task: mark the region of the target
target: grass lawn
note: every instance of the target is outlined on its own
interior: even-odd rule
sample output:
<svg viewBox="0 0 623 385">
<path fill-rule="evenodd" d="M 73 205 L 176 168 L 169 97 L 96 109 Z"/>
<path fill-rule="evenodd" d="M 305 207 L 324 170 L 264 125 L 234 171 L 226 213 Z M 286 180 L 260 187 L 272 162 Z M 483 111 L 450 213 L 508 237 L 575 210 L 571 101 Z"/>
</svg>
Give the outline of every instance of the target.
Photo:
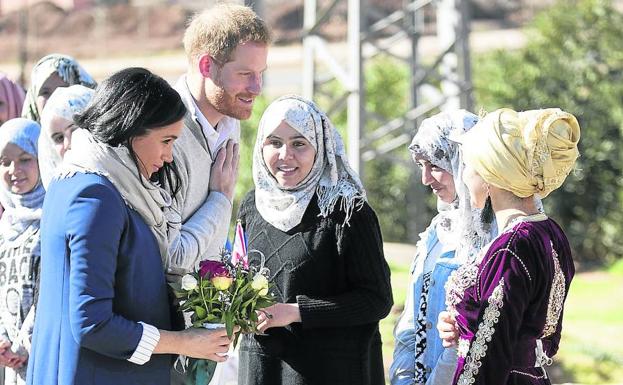
<svg viewBox="0 0 623 385">
<path fill-rule="evenodd" d="M 554 359 L 555 365 L 548 370 L 552 383 L 611 384 L 623 382 L 623 260 L 611 267 L 601 271 L 577 273 L 572 283 L 565 307 L 563 322 L 563 333 L 560 350 Z M 394 309 L 390 315 L 380 323 L 383 342 L 383 351 L 386 372 L 391 362 L 393 350 L 393 328 L 404 304 L 406 291 L 409 280 L 409 268 L 414 249 L 412 245 L 408 248 L 392 244 L 386 244 L 385 253 L 391 269 L 394 300 Z"/>
<path fill-rule="evenodd" d="M 569 295 L 565 307 L 563 322 L 563 337 L 559 354 L 556 358 L 560 362 L 562 371 L 560 381 L 590 384 L 613 383 L 623 383 L 623 377 L 623 301 L 623 260 L 608 270 L 577 274 L 572 283 Z"/>
</svg>

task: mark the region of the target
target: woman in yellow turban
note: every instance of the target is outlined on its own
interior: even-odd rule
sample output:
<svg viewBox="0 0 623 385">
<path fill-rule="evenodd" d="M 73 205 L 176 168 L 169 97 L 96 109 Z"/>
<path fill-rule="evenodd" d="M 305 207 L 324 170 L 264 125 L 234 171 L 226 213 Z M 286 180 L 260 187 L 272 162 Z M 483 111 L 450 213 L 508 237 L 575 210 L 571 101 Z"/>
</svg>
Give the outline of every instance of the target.
<svg viewBox="0 0 623 385">
<path fill-rule="evenodd" d="M 452 384 L 549 384 L 544 367 L 552 362 L 551 357 L 557 352 L 560 338 L 563 305 L 574 273 L 574 267 L 568 240 L 559 225 L 537 209 L 534 197 L 543 198 L 561 185 L 572 169 L 579 154 L 577 149 L 580 133 L 578 122 L 574 116 L 558 108 L 519 112 L 503 108 L 487 115 L 470 131 L 455 139 L 461 143 L 466 167 L 463 178 L 470 191 L 472 205 L 493 213 L 497 221 L 499 234 L 474 263 L 462 266 L 447 284 L 447 302 L 451 311 L 440 314 L 438 327 L 445 346 L 458 345 L 459 361 Z"/>
</svg>

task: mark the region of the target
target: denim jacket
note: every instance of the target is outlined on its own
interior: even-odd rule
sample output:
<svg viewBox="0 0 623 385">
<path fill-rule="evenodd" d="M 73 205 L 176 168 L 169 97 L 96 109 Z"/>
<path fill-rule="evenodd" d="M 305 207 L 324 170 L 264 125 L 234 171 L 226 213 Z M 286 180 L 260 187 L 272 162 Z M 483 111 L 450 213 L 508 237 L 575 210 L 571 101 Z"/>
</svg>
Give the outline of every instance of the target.
<svg viewBox="0 0 623 385">
<path fill-rule="evenodd" d="M 411 269 L 412 276 L 405 304 L 405 308 L 394 330 L 395 340 L 394 359 L 389 371 L 390 380 L 392 385 L 416 384 L 416 335 L 415 324 L 418 317 L 419 302 L 421 297 L 425 274 L 430 272 L 429 288 L 427 293 L 426 330 L 426 345 L 423 356 L 424 376 L 428 381 L 444 350 L 436 326 L 439 313 L 446 310 L 444 285 L 451 273 L 459 267 L 458 262 L 455 258 L 455 250 L 440 244 L 436 229 L 436 217 L 422 234 Z M 424 265 L 422 271 L 414 273 L 419 258 L 425 258 Z M 454 366 L 450 365 L 451 373 L 447 373 L 451 377 L 454 372 Z M 435 372 L 435 376 L 446 376 L 442 373 Z"/>
</svg>

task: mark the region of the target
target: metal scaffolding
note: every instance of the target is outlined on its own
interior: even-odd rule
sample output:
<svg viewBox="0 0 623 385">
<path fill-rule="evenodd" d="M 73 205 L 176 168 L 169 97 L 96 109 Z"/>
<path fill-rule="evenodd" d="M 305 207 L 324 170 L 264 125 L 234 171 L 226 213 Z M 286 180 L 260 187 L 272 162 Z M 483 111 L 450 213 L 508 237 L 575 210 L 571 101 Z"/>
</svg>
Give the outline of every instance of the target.
<svg viewBox="0 0 623 385">
<path fill-rule="evenodd" d="M 397 162 L 405 162 L 404 153 L 400 154 L 396 150 L 405 151 L 421 119 L 438 111 L 462 108 L 472 110 L 470 57 L 469 52 L 469 21 L 467 0 L 405 0 L 401 9 L 384 16 L 368 4 L 366 0 L 330 0 L 319 10 L 318 0 L 305 0 L 304 17 L 304 31 L 303 96 L 314 100 L 320 94 L 331 97 L 331 106 L 326 110 L 331 115 L 340 110 L 347 109 L 347 146 L 350 163 L 357 172 L 363 174 L 365 162 L 382 158 Z M 367 61 L 380 54 L 390 55 L 406 63 L 409 69 L 409 95 L 404 95 L 408 100 L 408 108 L 405 114 L 388 121 L 366 110 L 364 72 Z M 411 172 L 408 183 L 408 192 L 405 201 L 408 219 L 407 230 L 409 240 L 415 242 L 425 223 L 427 189 L 418 182 L 416 173 Z M 325 22 L 343 7 L 347 1 L 347 53 L 343 66 L 337 56 L 331 53 L 329 45 L 319 32 Z M 342 95 L 329 95 L 322 90 L 322 86 L 333 79 L 337 80 L 345 91 Z M 424 38 L 435 41 L 435 53 L 425 52 L 421 43 Z M 436 29 L 429 28 L 432 24 L 425 19 L 436 19 Z M 364 22 L 369 19 L 378 20 L 370 25 Z M 374 122 L 374 126 L 365 127 L 367 122 Z"/>
<path fill-rule="evenodd" d="M 408 143 L 413 133 L 414 122 L 439 109 L 472 108 L 470 67 L 468 38 L 469 34 L 468 4 L 466 0 L 425 0 L 405 1 L 404 7 L 382 18 L 371 25 L 365 25 L 365 20 L 378 11 L 366 5 L 366 0 L 332 0 L 324 9 L 318 10 L 318 0 L 305 0 L 304 19 L 304 35 L 303 96 L 314 99 L 319 85 L 336 78 L 346 91 L 344 95 L 337 95 L 329 110 L 333 112 L 346 106 L 348 119 L 348 145 L 349 159 L 356 170 L 362 173 L 364 162 L 383 156 L 390 156 L 393 150 Z M 410 82 L 409 109 L 404 116 L 385 122 L 372 132 L 365 131 L 365 122 L 372 117 L 366 112 L 363 70 L 367 61 L 381 53 L 393 56 L 407 63 L 410 69 Z M 347 1 L 347 15 L 348 21 L 346 65 L 341 65 L 338 58 L 331 53 L 319 30 L 343 1 Z M 440 53 L 428 65 L 422 63 L 419 42 L 424 33 L 424 13 L 436 13 L 436 35 Z M 322 62 L 328 73 L 319 73 L 317 62 Z M 400 44 L 408 49 L 399 52 L 393 48 Z"/>
</svg>

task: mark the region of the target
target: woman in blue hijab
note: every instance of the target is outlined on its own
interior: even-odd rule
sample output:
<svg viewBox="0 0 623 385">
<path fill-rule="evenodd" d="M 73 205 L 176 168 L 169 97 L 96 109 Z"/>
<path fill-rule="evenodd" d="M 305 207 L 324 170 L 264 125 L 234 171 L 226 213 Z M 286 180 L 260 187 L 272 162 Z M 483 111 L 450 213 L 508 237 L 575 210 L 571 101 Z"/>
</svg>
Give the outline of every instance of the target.
<svg viewBox="0 0 623 385">
<path fill-rule="evenodd" d="M 37 143 L 40 130 L 39 124 L 28 119 L 16 118 L 8 121 L 0 127 L 0 153 L 1 199 L 6 210 L 0 221 L 0 365 L 5 366 L 5 377 L 4 384 L 16 385 L 25 383 L 25 364 L 28 358 L 32 328 L 32 322 L 25 321 L 34 315 L 34 290 L 40 257 L 39 236 L 39 229 L 44 192 L 40 179 L 37 159 L 38 153 Z"/>
</svg>

